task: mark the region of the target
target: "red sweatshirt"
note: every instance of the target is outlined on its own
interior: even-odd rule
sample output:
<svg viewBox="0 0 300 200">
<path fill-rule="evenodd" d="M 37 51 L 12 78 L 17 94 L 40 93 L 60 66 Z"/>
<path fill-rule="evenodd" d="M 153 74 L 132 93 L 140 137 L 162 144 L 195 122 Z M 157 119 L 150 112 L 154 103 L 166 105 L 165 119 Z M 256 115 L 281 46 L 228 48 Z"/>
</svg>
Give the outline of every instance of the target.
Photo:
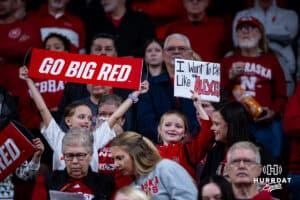
<svg viewBox="0 0 300 200">
<path fill-rule="evenodd" d="M 300 150 L 299 152 L 300 146 L 300 81 L 298 81 L 297 87 L 294 95 L 290 97 L 286 106 L 284 115 L 283 124 L 284 133 L 288 135 L 290 138 L 290 153 L 289 168 L 289 172 L 291 173 L 300 174 Z"/>
<path fill-rule="evenodd" d="M 197 137 L 188 142 L 184 143 L 179 142 L 175 144 L 163 145 L 157 145 L 157 149 L 159 150 L 160 154 L 163 158 L 167 158 L 175 161 L 182 165 L 189 173 L 191 176 L 195 178 L 195 167 L 205 156 L 213 144 L 214 140 L 214 135 L 210 130 L 211 125 L 211 121 L 209 120 L 201 120 L 201 130 Z"/>
<path fill-rule="evenodd" d="M 241 85 L 245 91 L 247 93 L 255 98 L 260 104 L 260 105 L 268 107 L 274 110 L 278 117 L 283 112 L 287 99 L 286 84 L 284 74 L 280 65 L 275 55 L 270 53 L 264 53 L 259 56 L 255 57 L 245 57 L 238 53 L 234 55 L 226 58 L 222 60 L 221 67 L 221 87 L 230 95 L 232 95 L 232 90 L 235 85 Z M 244 73 L 232 80 L 229 80 L 229 71 L 232 66 L 233 62 L 245 62 Z"/>
<path fill-rule="evenodd" d="M 230 35 L 227 30 L 224 19 L 222 18 L 205 16 L 201 21 L 196 23 L 191 21 L 186 17 L 175 21 L 165 26 L 165 34 L 164 31 L 160 31 L 165 35 L 158 35 L 163 39 L 170 34 L 175 33 L 180 33 L 186 35 L 189 39 L 191 43 L 192 48 L 195 52 L 199 54 L 203 61 L 216 62 L 220 61 L 224 57 L 225 53 L 231 49 L 231 40 Z"/>
</svg>

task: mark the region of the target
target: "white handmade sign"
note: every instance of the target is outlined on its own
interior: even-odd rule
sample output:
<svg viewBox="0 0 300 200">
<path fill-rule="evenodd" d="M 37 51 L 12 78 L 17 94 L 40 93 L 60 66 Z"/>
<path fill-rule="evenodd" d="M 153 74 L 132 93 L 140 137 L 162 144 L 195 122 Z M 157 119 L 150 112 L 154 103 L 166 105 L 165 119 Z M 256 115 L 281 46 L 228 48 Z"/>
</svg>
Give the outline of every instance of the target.
<svg viewBox="0 0 300 200">
<path fill-rule="evenodd" d="M 200 95 L 202 100 L 206 100 L 216 102 L 220 101 L 220 64 L 218 63 L 206 62 L 180 59 L 176 59 L 175 62 L 174 90 L 174 96 L 178 97 L 191 98 L 192 92 L 190 91 L 194 91 L 195 93 Z"/>
</svg>

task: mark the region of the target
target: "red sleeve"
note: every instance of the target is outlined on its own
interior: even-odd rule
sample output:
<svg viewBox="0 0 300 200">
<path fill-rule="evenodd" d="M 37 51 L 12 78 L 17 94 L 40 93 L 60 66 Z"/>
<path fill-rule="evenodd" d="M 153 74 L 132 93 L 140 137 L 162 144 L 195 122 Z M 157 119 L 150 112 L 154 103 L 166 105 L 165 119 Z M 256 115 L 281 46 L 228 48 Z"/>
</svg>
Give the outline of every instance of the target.
<svg viewBox="0 0 300 200">
<path fill-rule="evenodd" d="M 275 62 L 274 61 L 274 66 L 275 70 L 272 73 L 273 78 L 272 83 L 272 87 L 273 101 L 271 107 L 276 113 L 277 116 L 280 116 L 282 113 L 284 111 L 287 100 L 286 82 L 285 80 L 284 73 L 275 55 L 272 55 Z"/>
<path fill-rule="evenodd" d="M 290 97 L 286 106 L 283 121 L 283 126 L 284 132 L 288 135 L 292 137 L 300 137 L 300 81 L 298 81 L 297 87 L 294 95 Z"/>
<path fill-rule="evenodd" d="M 27 95 L 25 96 L 21 96 L 18 102 L 18 108 L 21 122 L 23 123 L 25 127 L 32 129 L 36 128 L 39 129 L 42 121 L 41 117 L 40 117 L 38 109 L 37 109 L 35 104 L 32 99 L 28 96 Z"/>
<path fill-rule="evenodd" d="M 41 176 L 38 176 L 37 180 L 36 180 L 34 188 L 32 194 L 32 200 L 46 200 L 48 199 L 48 195 L 47 190 L 45 184 L 45 179 L 43 175 L 39 175 Z"/>
<path fill-rule="evenodd" d="M 199 163 L 205 156 L 212 146 L 214 142 L 214 135 L 210 128 L 212 124 L 210 120 L 201 120 L 203 119 L 200 120 L 201 124 L 201 130 L 196 138 L 185 144 L 186 147 L 189 155 L 190 155 L 190 160 L 194 163 Z"/>
</svg>

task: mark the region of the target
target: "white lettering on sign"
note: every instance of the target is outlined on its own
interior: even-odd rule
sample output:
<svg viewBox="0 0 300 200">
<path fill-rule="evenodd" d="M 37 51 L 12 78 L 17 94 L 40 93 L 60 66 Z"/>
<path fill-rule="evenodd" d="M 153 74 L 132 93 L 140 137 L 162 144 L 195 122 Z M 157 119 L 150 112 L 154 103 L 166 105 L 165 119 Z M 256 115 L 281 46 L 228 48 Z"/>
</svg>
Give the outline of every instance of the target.
<svg viewBox="0 0 300 200">
<path fill-rule="evenodd" d="M 107 63 L 103 63 L 103 64 L 98 75 L 97 80 L 114 81 L 123 82 L 127 80 L 130 74 L 132 67 L 129 65 L 117 65 L 119 64 L 112 65 Z"/>
<path fill-rule="evenodd" d="M 13 161 L 17 160 L 20 156 L 20 151 L 18 147 L 16 145 L 12 139 L 8 138 L 0 148 L 0 168 L 2 171 L 6 169 L 8 167 L 13 163 Z"/>
<path fill-rule="evenodd" d="M 71 62 L 66 72 L 65 76 L 68 77 L 73 77 L 87 79 L 92 79 L 96 66 L 97 68 L 97 63 L 93 62 L 89 62 L 83 61 L 84 62 L 75 61 L 71 61 Z"/>
<path fill-rule="evenodd" d="M 43 74 L 49 74 L 56 75 L 60 74 L 64 66 L 65 62 L 63 59 L 59 59 L 55 60 L 52 58 L 48 57 L 43 60 L 41 65 L 39 69 L 39 72 Z"/>
<path fill-rule="evenodd" d="M 35 84 L 38 89 L 40 93 L 44 93 L 48 92 L 52 93 L 57 92 L 63 90 L 64 90 L 64 83 L 63 81 L 49 80 L 44 80 L 46 81 L 35 82 Z M 30 91 L 29 92 L 31 95 Z"/>
</svg>

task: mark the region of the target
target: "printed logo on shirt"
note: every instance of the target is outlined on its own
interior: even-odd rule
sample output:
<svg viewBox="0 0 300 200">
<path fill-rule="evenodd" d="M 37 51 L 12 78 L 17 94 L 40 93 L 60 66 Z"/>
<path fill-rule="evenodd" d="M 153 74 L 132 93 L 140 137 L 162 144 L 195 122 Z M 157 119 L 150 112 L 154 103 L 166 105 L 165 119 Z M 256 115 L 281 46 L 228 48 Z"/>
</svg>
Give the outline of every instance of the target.
<svg viewBox="0 0 300 200">
<path fill-rule="evenodd" d="M 16 27 L 18 28 L 15 28 L 9 31 L 8 36 L 9 38 L 14 39 L 19 38 L 20 37 L 22 32 L 20 27 Z"/>
<path fill-rule="evenodd" d="M 259 76 L 261 76 L 267 79 L 271 80 L 272 78 L 272 74 L 271 69 L 269 69 L 259 64 L 246 62 L 245 64 L 244 71 L 246 73 L 253 73 Z"/>
<path fill-rule="evenodd" d="M 159 180 L 157 176 L 155 176 L 152 180 L 151 178 L 147 180 L 143 183 L 141 187 L 143 191 L 149 191 L 154 194 L 158 193 L 159 189 L 158 188 Z"/>
</svg>

